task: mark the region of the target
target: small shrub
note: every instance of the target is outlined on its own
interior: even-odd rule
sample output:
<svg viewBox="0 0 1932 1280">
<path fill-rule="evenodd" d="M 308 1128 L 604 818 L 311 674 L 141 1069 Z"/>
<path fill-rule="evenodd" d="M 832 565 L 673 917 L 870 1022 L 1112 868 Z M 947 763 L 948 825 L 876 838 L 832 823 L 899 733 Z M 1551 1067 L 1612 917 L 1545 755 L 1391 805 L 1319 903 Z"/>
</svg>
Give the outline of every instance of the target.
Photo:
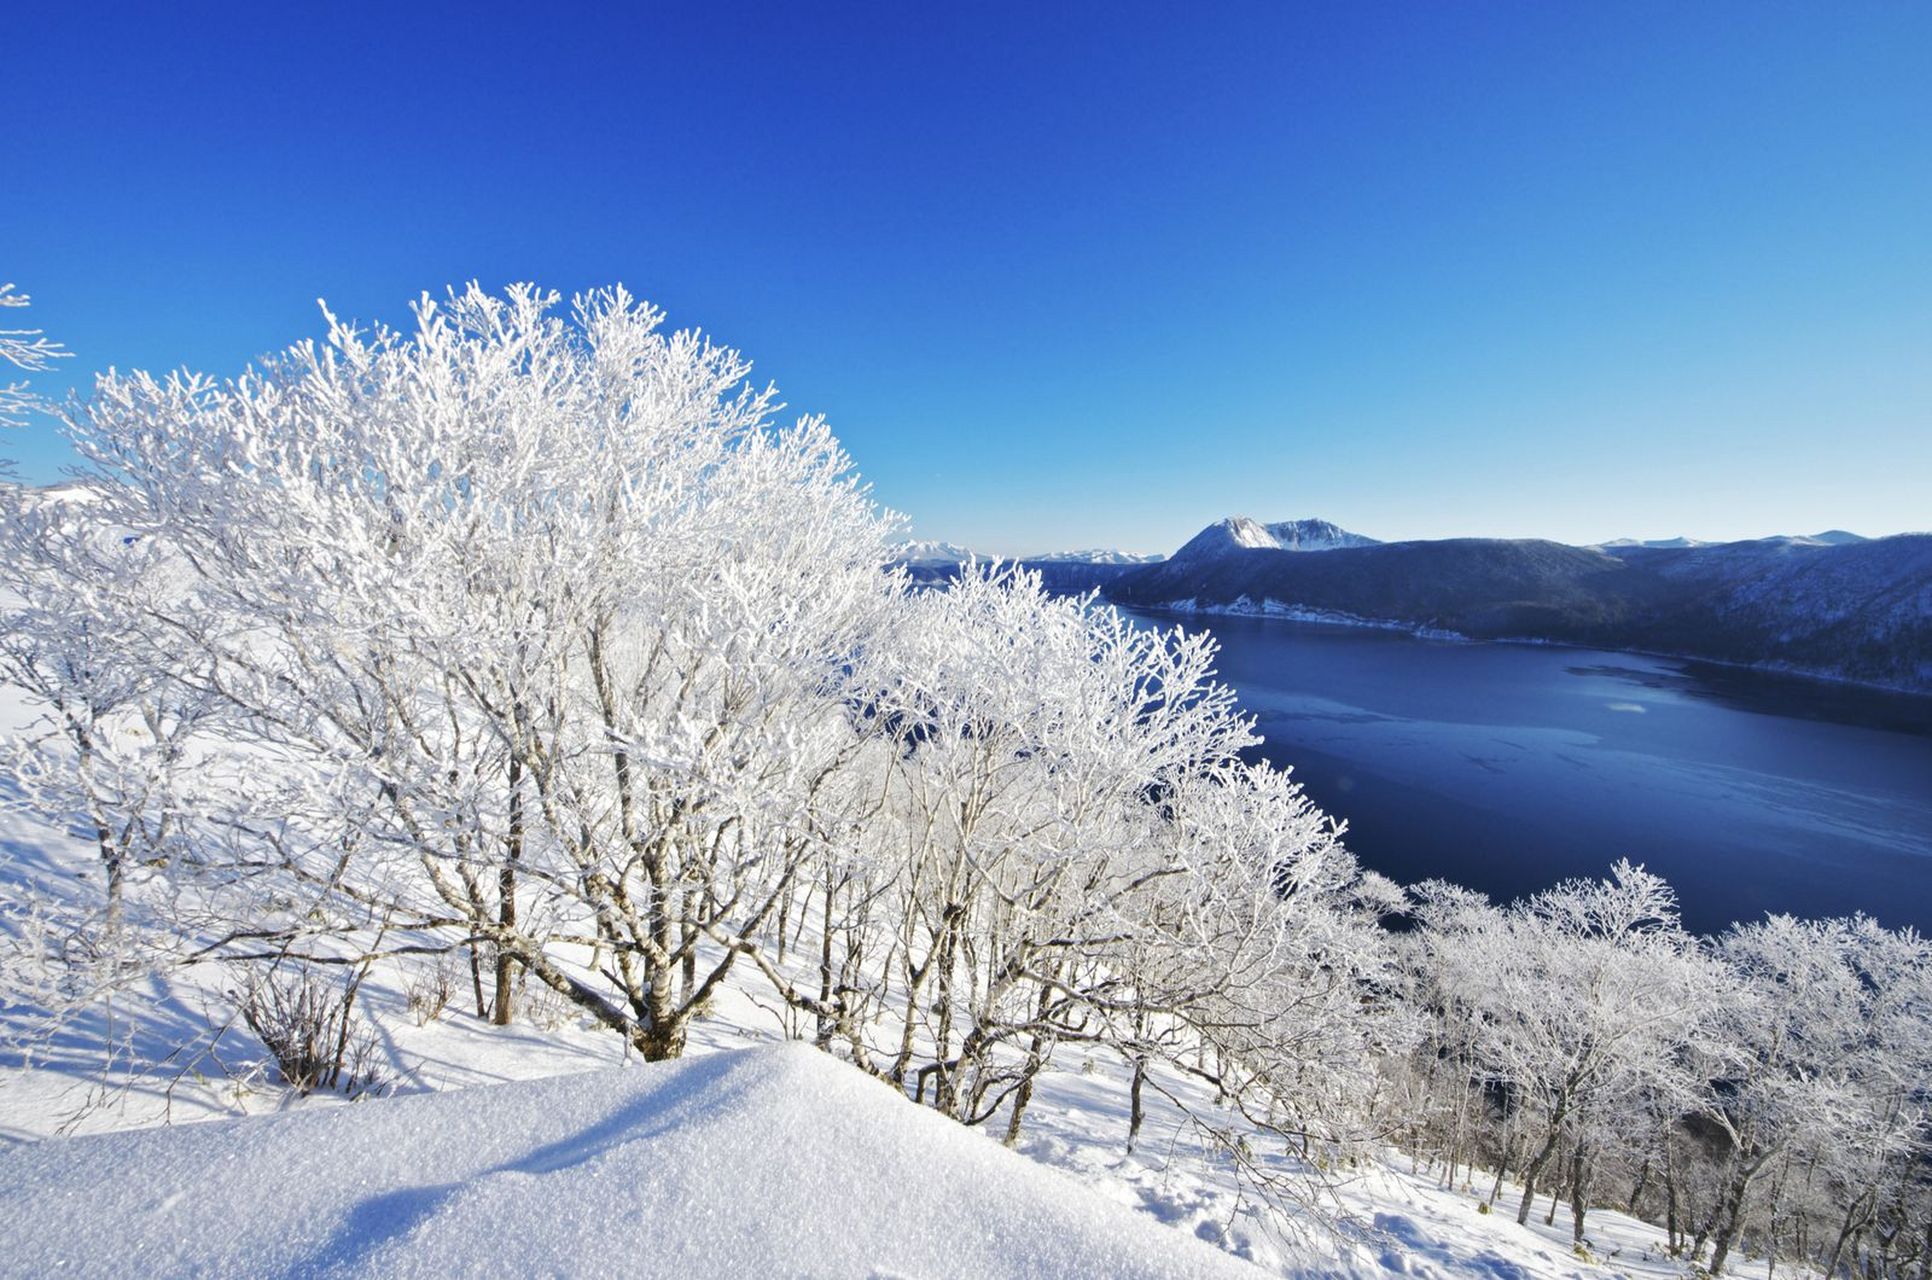
<svg viewBox="0 0 1932 1280">
<path fill-rule="evenodd" d="M 404 992 L 408 1008 L 416 1026 L 421 1027 L 439 1019 L 453 997 L 458 987 L 457 968 L 447 952 L 437 956 L 433 967 L 415 969 L 404 979 Z"/>
<path fill-rule="evenodd" d="M 517 990 L 517 1013 L 528 1024 L 543 1032 L 553 1032 L 570 1023 L 579 1013 L 577 1006 L 546 983 L 527 981 L 527 974 L 519 970 Z"/>
<path fill-rule="evenodd" d="M 380 1050 L 372 1030 L 353 1014 L 355 986 L 338 991 L 333 984 L 305 968 L 282 974 L 273 973 L 251 985 L 238 1001 L 243 1019 L 273 1056 L 284 1083 L 305 1095 L 319 1088 L 338 1089 L 352 1098 L 385 1089 L 387 1081 Z"/>
</svg>

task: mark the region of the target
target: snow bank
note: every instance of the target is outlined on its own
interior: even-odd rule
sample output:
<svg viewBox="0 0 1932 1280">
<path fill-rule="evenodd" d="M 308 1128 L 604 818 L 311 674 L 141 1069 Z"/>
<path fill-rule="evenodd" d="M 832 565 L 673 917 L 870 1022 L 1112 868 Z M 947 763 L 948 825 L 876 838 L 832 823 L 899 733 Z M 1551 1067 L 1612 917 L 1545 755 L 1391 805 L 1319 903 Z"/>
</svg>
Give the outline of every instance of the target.
<svg viewBox="0 0 1932 1280">
<path fill-rule="evenodd" d="M 638 1275 L 1246 1277 L 1260 1274 L 1246 1264 L 1119 1205 L 907 1100 L 848 1066 L 805 1046 L 786 1044 L 655 1065 L 245 1120 L 45 1142 L 0 1154 L 0 1275 L 273 1276 Z"/>
</svg>

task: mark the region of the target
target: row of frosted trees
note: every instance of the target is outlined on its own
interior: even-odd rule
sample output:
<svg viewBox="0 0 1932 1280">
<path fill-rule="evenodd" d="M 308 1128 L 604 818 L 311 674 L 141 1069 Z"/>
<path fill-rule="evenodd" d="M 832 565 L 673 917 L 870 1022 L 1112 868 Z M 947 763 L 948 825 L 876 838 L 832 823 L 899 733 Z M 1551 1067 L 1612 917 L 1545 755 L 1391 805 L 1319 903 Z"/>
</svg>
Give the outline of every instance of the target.
<svg viewBox="0 0 1932 1280">
<path fill-rule="evenodd" d="M 1193 1111 L 1207 1130 L 1274 1133 L 1324 1164 L 1362 1141 L 1396 1134 L 1464 1181 L 1478 1165 L 1544 1193 L 1655 1210 L 1717 1270 L 1739 1244 L 1886 1261 L 1914 1257 L 1903 1223 L 1922 1223 L 1926 999 L 1919 941 L 1858 925 L 1760 924 L 1707 947 L 1681 935 L 1666 888 L 1637 869 L 1502 909 L 1440 884 L 1406 895 L 1358 867 L 1284 773 L 1240 758 L 1253 739 L 1200 636 L 1144 630 L 1012 572 L 968 575 L 950 590 L 919 592 L 885 567 L 895 523 L 872 503 L 822 421 L 776 429 L 774 393 L 747 383 L 748 365 L 615 289 L 582 297 L 565 316 L 536 289 L 422 301 L 408 333 L 341 325 L 232 381 L 111 374 L 64 417 L 89 478 L 57 492 L 13 490 L 0 520 L 6 615 L 0 669 L 39 714 L 4 762 L 19 802 L 72 830 L 94 864 L 84 895 L 9 877 L 0 1000 L 58 1013 L 177 966 L 218 967 L 264 1040 L 299 1042 L 305 1082 L 341 1080 L 358 989 L 373 967 L 463 967 L 478 1011 L 506 1023 L 537 992 L 655 1059 L 673 1057 L 720 1000 L 746 1000 L 925 1104 L 1017 1139 L 1040 1072 L 1060 1055 L 1113 1056 L 1131 1076 L 1133 1143 L 1149 1090 L 1216 1103 Z M 290 1037 L 288 1022 L 320 1008 L 335 1020 Z"/>
<path fill-rule="evenodd" d="M 1808 1263 L 1828 1274 L 1925 1277 L 1932 1266 L 1932 951 L 1915 933 L 1886 931 L 1866 919 L 1810 921 L 1781 917 L 1735 926 L 1717 939 L 1695 939 L 1679 928 L 1673 894 L 1659 878 L 1623 863 L 1606 882 L 1567 884 L 1504 908 L 1445 883 L 1415 889 L 1414 929 L 1403 938 L 1404 1006 L 1418 1018 L 1419 1039 L 1390 1074 L 1410 1151 L 1429 1160 L 1444 1184 L 1485 1191 L 1485 1207 L 1497 1202 L 1506 1175 L 1521 1185 L 1511 1209 L 1520 1223 L 1536 1213 L 1551 1221 L 1563 1198 L 1578 1247 L 1586 1247 L 1588 1206 L 1618 1207 L 1664 1225 L 1670 1249 L 1720 1275 L 1742 1253 Z"/>
</svg>

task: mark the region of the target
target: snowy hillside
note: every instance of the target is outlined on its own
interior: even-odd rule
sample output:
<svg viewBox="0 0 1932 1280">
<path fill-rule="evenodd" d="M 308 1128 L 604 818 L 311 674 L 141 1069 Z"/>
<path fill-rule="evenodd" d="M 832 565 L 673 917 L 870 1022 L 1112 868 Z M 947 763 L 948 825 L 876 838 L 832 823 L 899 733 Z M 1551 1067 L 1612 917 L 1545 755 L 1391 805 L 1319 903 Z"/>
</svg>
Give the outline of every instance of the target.
<svg viewBox="0 0 1932 1280">
<path fill-rule="evenodd" d="M 613 1257 L 637 1275 L 1038 1276 L 1141 1275 L 1416 1276 L 1439 1280 L 1609 1280 L 1615 1276 L 1682 1278 L 1657 1227 L 1596 1208 L 1588 1240 L 1602 1267 L 1572 1254 L 1567 1212 L 1520 1227 L 1505 1212 L 1520 1193 L 1506 1182 L 1496 1214 L 1480 1213 L 1488 1175 L 1466 1172 L 1451 1186 L 1438 1165 L 1416 1171 L 1397 1153 L 1318 1176 L 1280 1141 L 1217 1104 L 1207 1084 L 1158 1068 L 1140 1140 L 1130 1151 L 1131 1075 L 1118 1054 L 1073 1046 L 1043 1073 L 1017 1156 L 999 1146 L 996 1126 L 965 1128 L 811 1047 L 771 1042 L 803 1028 L 748 980 L 721 990 L 681 1062 L 640 1065 L 618 1040 L 530 987 L 515 1025 L 497 1028 L 470 1011 L 462 974 L 444 968 L 441 986 L 403 957 L 370 970 L 358 1017 L 371 1031 L 382 1095 L 351 1104 L 332 1092 L 298 1097 L 275 1082 L 273 1061 L 225 1007 L 225 972 L 196 966 L 122 989 L 110 1017 L 96 1009 L 0 1069 L 0 1276 L 608 1275 Z M 17 814 L 0 816 L 0 892 L 78 893 L 87 881 L 88 844 Z M 1280 1180 L 1306 1208 L 1283 1219 L 1254 1197 L 1254 1178 Z M 1199 1120 L 1236 1135 L 1253 1166 L 1244 1172 Z M 27 721 L 13 694 L 0 691 L 0 728 L 18 731 Z"/>
<path fill-rule="evenodd" d="M 259 1119 L 40 1144 L 0 1160 L 0 1273 L 12 1275 L 596 1276 L 1000 1276 L 1235 1277 L 1260 1274 L 1226 1254 L 1114 1203 L 943 1118 L 814 1049 L 793 1043 L 643 1067 Z M 102 1229 L 75 1230 L 82 1215 Z"/>
<path fill-rule="evenodd" d="M 1227 1160 L 1206 1153 L 1199 1133 L 1157 1097 L 1138 1151 L 1123 1150 L 1130 1100 L 1119 1062 L 1079 1057 L 1043 1076 L 1035 1123 L 1015 1154 L 804 1044 L 771 1044 L 755 1006 L 736 998 L 684 1061 L 652 1065 L 617 1059 L 608 1038 L 579 1031 L 491 1028 L 453 1009 L 425 1027 L 413 1025 L 399 992 L 382 983 L 372 1010 L 406 1090 L 441 1089 L 344 1105 L 338 1097 L 282 1098 L 284 1113 L 124 1131 L 113 1126 L 162 1119 L 159 1090 L 126 1095 L 127 1108 L 92 1111 L 83 1127 L 107 1131 L 0 1149 L 0 1276 L 303 1276 L 604 1275 L 617 1268 L 640 1276 L 1414 1276 L 1437 1280 L 1679 1280 L 1658 1228 L 1600 1208 L 1592 1215 L 1591 1262 L 1570 1249 L 1566 1208 L 1551 1226 L 1477 1211 L 1487 1187 L 1480 1177 L 1446 1186 L 1440 1167 L 1412 1170 L 1405 1156 L 1346 1170 L 1310 1203 L 1343 1224 L 1331 1235 L 1310 1217 L 1281 1223 L 1259 1209 Z M 222 1094 L 253 1107 L 274 1106 L 277 1090 L 199 1076 L 174 1080 L 176 1119 L 217 1114 Z M 53 1119 L 47 1075 L 0 1076 L 0 1124 L 13 1131 Z M 1260 1149 L 1262 1168 L 1294 1175 L 1297 1163 Z M 168 1003 L 193 1004 L 194 992 L 179 989 Z"/>
<path fill-rule="evenodd" d="M 455 1007 L 418 1026 L 400 982 L 379 969 L 366 1007 L 399 1095 L 345 1104 L 339 1096 L 290 1097 L 251 1072 L 248 1048 L 94 1093 L 86 1053 L 58 1052 L 37 1070 L 0 1074 L 0 1133 L 45 1135 L 83 1097 L 99 1103 L 79 1120 L 86 1135 L 0 1147 L 0 1277 L 594 1275 L 673 1276 L 1414 1276 L 1437 1280 L 1681 1280 L 1657 1227 L 1600 1208 L 1592 1214 L 1589 1261 L 1570 1249 L 1567 1209 L 1519 1228 L 1505 1212 L 1480 1213 L 1486 1180 L 1466 1174 L 1448 1186 L 1439 1166 L 1416 1169 L 1401 1155 L 1336 1171 L 1326 1190 L 1278 1146 L 1252 1135 L 1257 1172 L 1301 1181 L 1309 1212 L 1283 1221 L 1264 1210 L 1230 1161 L 1157 1093 L 1136 1151 L 1123 1147 L 1132 1101 L 1120 1060 L 1080 1054 L 1042 1075 L 1035 1119 L 1015 1154 L 804 1044 L 771 1042 L 783 1025 L 734 990 L 680 1062 L 640 1065 L 595 1031 L 567 1024 L 494 1028 Z M 172 1009 L 185 1020 L 215 993 L 179 983 L 134 1010 Z M 1168 1076 L 1161 1087 L 1209 1110 L 1200 1084 Z"/>
</svg>

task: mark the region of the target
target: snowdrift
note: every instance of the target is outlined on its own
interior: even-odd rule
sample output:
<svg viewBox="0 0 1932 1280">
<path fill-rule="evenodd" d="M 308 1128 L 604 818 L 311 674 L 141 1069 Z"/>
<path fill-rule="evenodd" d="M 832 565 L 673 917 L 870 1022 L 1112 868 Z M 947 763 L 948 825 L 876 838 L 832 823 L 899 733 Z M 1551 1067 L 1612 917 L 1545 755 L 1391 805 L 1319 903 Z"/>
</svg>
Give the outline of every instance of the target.
<svg viewBox="0 0 1932 1280">
<path fill-rule="evenodd" d="M 454 1275 L 1255 1277 L 1257 1269 L 1132 1211 L 906 1100 L 888 1087 L 809 1047 L 793 1044 L 722 1053 L 670 1063 L 236 1121 L 44 1142 L 0 1155 L 0 1275 L 449 1277 Z"/>
</svg>

